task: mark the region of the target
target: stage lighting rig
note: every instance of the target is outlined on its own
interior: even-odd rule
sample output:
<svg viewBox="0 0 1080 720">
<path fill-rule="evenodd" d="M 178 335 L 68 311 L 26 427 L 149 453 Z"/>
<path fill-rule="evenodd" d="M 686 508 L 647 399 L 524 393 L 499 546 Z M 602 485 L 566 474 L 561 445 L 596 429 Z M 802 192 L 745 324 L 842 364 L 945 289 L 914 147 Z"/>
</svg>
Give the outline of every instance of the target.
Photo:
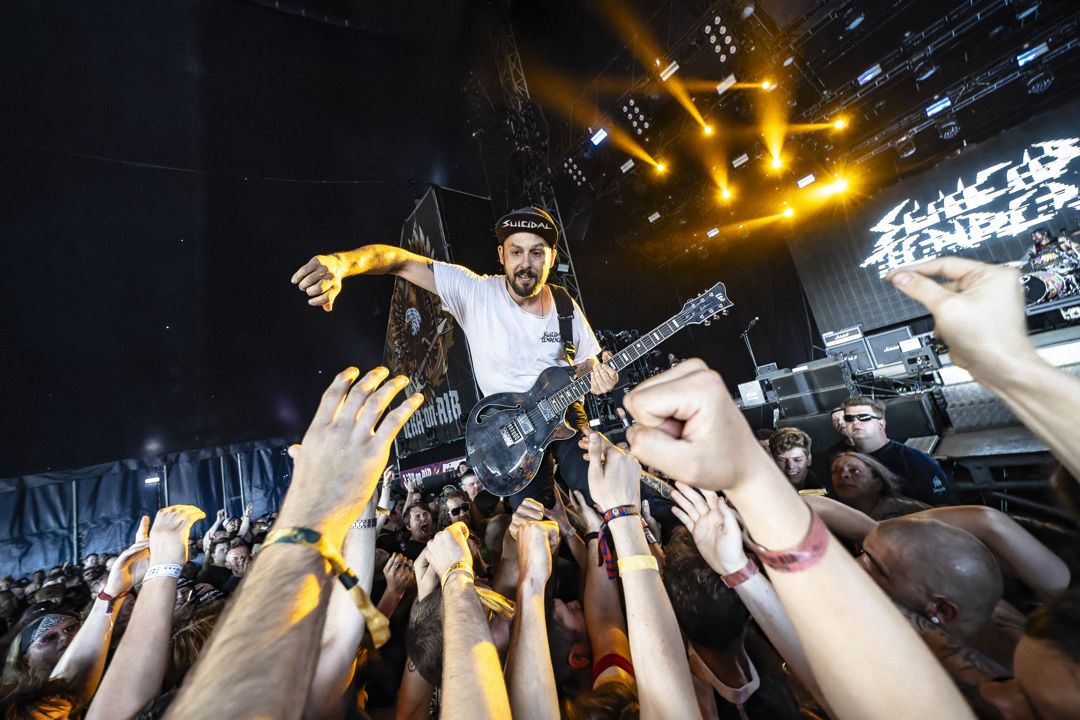
<svg viewBox="0 0 1080 720">
<path fill-rule="evenodd" d="M 641 135 L 650 128 L 650 122 L 646 117 L 640 103 L 636 103 L 634 99 L 630 97 L 622 107 L 622 112 L 630 123 L 632 129 L 636 135 Z"/>
<path fill-rule="evenodd" d="M 953 117 L 947 117 L 937 124 L 937 130 L 939 137 L 943 140 L 951 140 L 957 137 L 960 133 L 961 127 L 958 121 Z"/>
<path fill-rule="evenodd" d="M 587 181 L 587 180 L 582 169 L 578 166 L 577 161 L 571 158 L 567 158 L 563 163 L 564 169 L 572 182 L 575 182 L 578 187 L 583 186 Z"/>
<path fill-rule="evenodd" d="M 703 28 L 706 39 L 721 63 L 727 62 L 737 51 L 737 47 L 734 43 L 734 39 L 729 28 L 720 16 L 716 15 Z"/>
<path fill-rule="evenodd" d="M 1048 70 L 1042 70 L 1031 76 L 1026 80 L 1026 84 L 1027 92 L 1031 95 L 1036 95 L 1044 93 L 1050 88 L 1054 80 L 1054 74 Z"/>
</svg>

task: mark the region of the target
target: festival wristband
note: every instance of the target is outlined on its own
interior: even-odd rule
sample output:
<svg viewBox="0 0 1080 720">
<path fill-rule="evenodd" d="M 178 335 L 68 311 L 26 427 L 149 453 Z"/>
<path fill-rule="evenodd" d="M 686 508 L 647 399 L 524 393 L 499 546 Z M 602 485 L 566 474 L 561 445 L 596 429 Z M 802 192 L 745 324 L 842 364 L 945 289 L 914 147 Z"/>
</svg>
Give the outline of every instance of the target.
<svg viewBox="0 0 1080 720">
<path fill-rule="evenodd" d="M 159 577 L 165 577 L 177 579 L 181 576 L 182 566 L 178 564 L 159 564 L 149 568 L 146 572 L 143 579 L 144 584 L 147 580 Z"/>
<path fill-rule="evenodd" d="M 447 581 L 452 574 L 459 572 L 465 573 L 469 576 L 469 580 L 472 581 L 475 579 L 475 574 L 470 564 L 463 561 L 459 561 L 452 564 L 443 574 L 441 578 L 440 586 L 445 588 Z"/>
<path fill-rule="evenodd" d="M 787 550 L 775 551 L 769 550 L 753 542 L 753 549 L 761 561 L 771 569 L 784 572 L 795 572 L 805 570 L 819 563 L 828 546 L 830 535 L 828 529 L 816 513 L 811 512 L 811 523 L 806 536 L 796 547 Z"/>
<path fill-rule="evenodd" d="M 599 532 L 588 532 L 584 537 L 584 541 L 587 546 L 590 541 L 599 539 Z"/>
<path fill-rule="evenodd" d="M 307 547 L 319 553 L 328 564 L 365 619 L 366 628 L 371 634 L 374 646 L 378 648 L 385 644 L 390 637 L 389 620 L 371 602 L 370 597 L 359 584 L 359 580 L 353 571 L 345 565 L 344 558 L 319 532 L 306 527 L 290 527 L 272 530 L 266 537 L 260 552 L 276 544 L 293 544 Z"/>
<path fill-rule="evenodd" d="M 353 529 L 368 529 L 375 528 L 377 524 L 377 518 L 366 518 L 354 522 L 351 527 Z"/>
<path fill-rule="evenodd" d="M 639 514 L 637 505 L 623 505 L 610 508 L 603 513 L 598 550 L 598 564 L 605 566 L 609 580 L 617 577 L 617 569 L 612 549 L 614 544 L 610 537 L 608 526 L 609 522 L 620 517 L 624 517 Z"/>
<path fill-rule="evenodd" d="M 725 575 L 721 575 L 721 579 L 728 588 L 735 588 L 748 580 L 760 572 L 759 568 L 752 558 L 748 557 L 743 567 L 733 573 Z"/>
<path fill-rule="evenodd" d="M 389 516 L 392 510 L 381 506 L 376 506 L 376 514 L 380 516 L 385 516 L 383 517 Z"/>
<path fill-rule="evenodd" d="M 97 599 L 107 602 L 106 613 L 111 615 L 115 602 L 130 594 L 130 590 L 126 590 L 114 596 L 111 596 L 102 589 L 97 595 Z"/>
<path fill-rule="evenodd" d="M 616 561 L 620 577 L 631 572 L 650 570 L 655 571 L 659 571 L 658 561 L 652 554 L 648 555 L 636 555 L 620 558 Z"/>
</svg>

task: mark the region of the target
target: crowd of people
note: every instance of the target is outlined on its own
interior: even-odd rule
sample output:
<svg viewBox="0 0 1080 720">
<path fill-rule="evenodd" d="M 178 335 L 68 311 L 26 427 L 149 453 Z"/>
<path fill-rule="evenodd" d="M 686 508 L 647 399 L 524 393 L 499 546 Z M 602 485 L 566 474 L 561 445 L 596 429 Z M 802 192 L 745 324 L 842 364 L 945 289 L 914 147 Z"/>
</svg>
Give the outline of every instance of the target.
<svg viewBox="0 0 1080 720">
<path fill-rule="evenodd" d="M 588 488 L 556 487 L 552 503 L 528 497 L 515 505 L 487 493 L 466 465 L 443 483 L 400 485 L 387 465 L 392 440 L 423 399 L 417 394 L 388 409 L 408 382 L 384 370 L 345 369 L 328 387 L 301 444 L 290 449 L 296 468 L 280 513 L 231 518 L 221 509 L 203 537 L 190 537 L 204 510 L 176 504 L 143 519 L 130 547 L 18 579 L 0 579 L 0 616 L 5 656 L 0 717 L 569 718 L 990 718 L 1055 720 L 1080 717 L 1080 598 L 1069 565 L 1011 516 L 983 505 L 961 505 L 950 476 L 933 458 L 888 437 L 884 405 L 873 398 L 851 397 L 835 410 L 836 444 L 825 450 L 829 477 L 814 476 L 812 440 L 794 427 L 772 432 L 761 447 L 719 376 L 698 360 L 687 360 L 637 386 L 623 402 L 633 422 L 621 447 L 593 432 L 582 440 Z M 1077 496 L 1080 446 L 1070 432 L 1080 407 L 1080 382 L 1039 359 L 1026 336 L 1016 271 L 948 257 L 893 274 L 890 281 L 930 310 L 955 362 L 996 393 L 1049 448 L 1062 466 L 1055 479 L 1066 496 Z M 642 466 L 674 483 L 670 500 L 641 488 Z"/>
</svg>

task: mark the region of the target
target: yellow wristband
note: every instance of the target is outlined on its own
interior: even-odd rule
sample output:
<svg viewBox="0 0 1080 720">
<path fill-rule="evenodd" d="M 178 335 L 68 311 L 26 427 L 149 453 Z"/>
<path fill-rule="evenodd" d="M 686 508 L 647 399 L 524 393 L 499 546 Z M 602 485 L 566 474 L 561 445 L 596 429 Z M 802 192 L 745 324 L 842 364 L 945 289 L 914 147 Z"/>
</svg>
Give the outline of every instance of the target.
<svg viewBox="0 0 1080 720">
<path fill-rule="evenodd" d="M 652 555 L 635 555 L 622 558 L 619 558 L 617 563 L 620 576 L 624 575 L 629 572 L 641 571 L 646 570 L 659 571 L 659 567 L 656 558 Z"/>
<path fill-rule="evenodd" d="M 470 564 L 463 561 L 454 562 L 443 574 L 439 585 L 444 588 L 448 579 L 454 572 L 463 572 L 468 574 L 470 580 L 474 580 L 475 576 L 474 572 Z"/>
</svg>

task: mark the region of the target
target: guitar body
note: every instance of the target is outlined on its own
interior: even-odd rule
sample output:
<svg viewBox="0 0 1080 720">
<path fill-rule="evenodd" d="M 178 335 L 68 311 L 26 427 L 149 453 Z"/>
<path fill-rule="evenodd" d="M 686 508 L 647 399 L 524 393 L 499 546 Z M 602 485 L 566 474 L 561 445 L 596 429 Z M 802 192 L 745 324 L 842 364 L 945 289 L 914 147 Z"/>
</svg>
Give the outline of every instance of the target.
<svg viewBox="0 0 1080 720">
<path fill-rule="evenodd" d="M 497 496 L 513 495 L 527 486 L 536 475 L 546 448 L 552 442 L 573 437 L 577 431 L 565 422 L 565 411 L 556 412 L 549 399 L 551 395 L 567 387 L 572 382 L 571 369 L 557 366 L 544 370 L 529 391 L 522 393 L 501 393 L 484 398 L 475 405 L 468 419 L 466 434 L 466 449 L 469 465 L 485 488 Z"/>
</svg>

